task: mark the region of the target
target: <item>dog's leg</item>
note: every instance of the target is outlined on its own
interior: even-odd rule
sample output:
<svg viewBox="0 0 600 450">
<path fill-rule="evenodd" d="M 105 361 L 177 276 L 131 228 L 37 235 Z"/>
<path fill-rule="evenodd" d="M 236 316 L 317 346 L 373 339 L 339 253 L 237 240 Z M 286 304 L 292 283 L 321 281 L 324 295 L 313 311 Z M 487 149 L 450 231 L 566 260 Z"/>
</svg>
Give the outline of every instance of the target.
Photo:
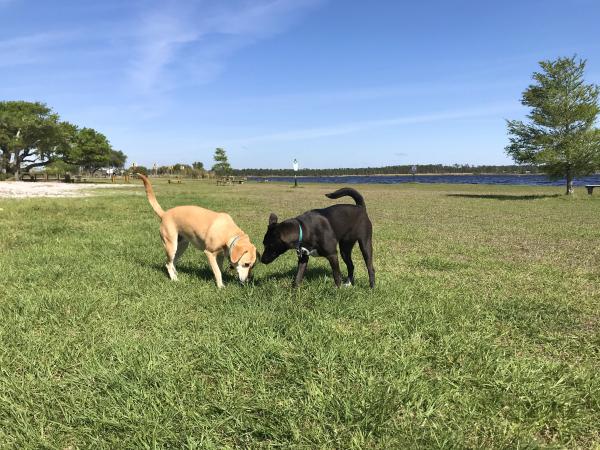
<svg viewBox="0 0 600 450">
<path fill-rule="evenodd" d="M 341 272 L 339 267 L 339 263 L 337 255 L 337 253 L 333 253 L 335 254 L 329 255 L 326 257 L 328 260 L 332 268 L 335 285 L 340 288 L 341 282 Z"/>
<path fill-rule="evenodd" d="M 309 257 L 306 255 L 302 255 L 298 260 L 298 268 L 296 276 L 294 281 L 293 284 L 294 287 L 299 287 L 299 286 L 302 282 L 308 263 Z"/>
<path fill-rule="evenodd" d="M 176 257 L 178 245 L 177 238 L 174 238 L 166 233 L 161 232 L 161 237 L 163 241 L 164 246 L 167 258 L 166 268 L 170 278 L 173 281 L 178 281 L 177 274 L 174 263 Z"/>
<path fill-rule="evenodd" d="M 223 270 L 224 254 L 224 252 L 220 252 L 217 256 L 217 263 L 220 270 Z"/>
<path fill-rule="evenodd" d="M 348 286 L 354 285 L 354 266 L 351 257 L 353 247 L 356 242 L 351 242 L 345 241 L 347 242 L 340 242 L 340 251 L 342 258 L 345 263 L 347 267 L 348 273 L 348 278 L 345 285 Z"/>
<path fill-rule="evenodd" d="M 366 240 L 359 240 L 359 245 L 364 259 L 366 264 L 369 276 L 369 283 L 371 288 L 374 288 L 375 284 L 375 271 L 373 265 L 373 255 L 372 240 L 369 236 Z"/>
<path fill-rule="evenodd" d="M 183 254 L 185 252 L 189 245 L 189 241 L 188 241 L 184 239 L 180 236 L 178 240 L 177 250 L 174 259 L 174 264 L 177 264 L 178 261 Z"/>
<path fill-rule="evenodd" d="M 218 254 L 213 253 L 205 249 L 205 253 L 207 257 L 212 270 L 215 277 L 216 283 L 218 288 L 222 288 L 224 286 L 222 280 L 222 276 L 220 268 L 217 259 Z"/>
</svg>

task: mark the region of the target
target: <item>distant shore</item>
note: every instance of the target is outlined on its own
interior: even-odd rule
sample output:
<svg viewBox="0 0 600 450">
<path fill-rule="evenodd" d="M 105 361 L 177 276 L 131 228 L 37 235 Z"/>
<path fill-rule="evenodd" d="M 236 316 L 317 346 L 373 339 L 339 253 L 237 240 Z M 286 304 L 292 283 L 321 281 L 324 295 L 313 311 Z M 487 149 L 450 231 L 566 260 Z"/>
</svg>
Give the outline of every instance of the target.
<svg viewBox="0 0 600 450">
<path fill-rule="evenodd" d="M 509 173 L 508 172 L 502 173 L 476 173 L 470 172 L 458 173 L 417 173 L 413 176 L 501 176 L 505 175 L 518 176 L 542 175 L 544 174 L 526 173 L 527 174 L 513 172 Z M 408 177 L 412 177 L 414 174 L 387 174 L 347 174 L 325 175 L 297 175 L 298 178 L 311 177 L 317 177 L 321 178 L 332 177 L 361 176 L 368 177 L 380 177 L 389 176 Z M 290 175 L 246 175 L 250 177 L 271 178 L 287 178 L 295 176 L 292 174 Z"/>
<path fill-rule="evenodd" d="M 412 183 L 435 184 L 473 184 L 504 185 L 559 186 L 565 184 L 563 179 L 552 179 L 543 174 L 504 173 L 500 174 L 488 173 L 484 174 L 464 173 L 441 174 L 435 173 L 410 175 L 404 174 L 392 175 L 388 174 L 370 175 L 331 175 L 301 176 L 297 177 L 298 182 L 302 184 L 316 183 L 333 184 L 347 183 L 352 184 L 401 184 Z M 293 183 L 294 176 L 274 176 L 248 176 L 248 178 L 257 182 Z M 600 185 L 600 175 L 587 176 L 574 179 L 576 185 L 595 184 Z"/>
</svg>

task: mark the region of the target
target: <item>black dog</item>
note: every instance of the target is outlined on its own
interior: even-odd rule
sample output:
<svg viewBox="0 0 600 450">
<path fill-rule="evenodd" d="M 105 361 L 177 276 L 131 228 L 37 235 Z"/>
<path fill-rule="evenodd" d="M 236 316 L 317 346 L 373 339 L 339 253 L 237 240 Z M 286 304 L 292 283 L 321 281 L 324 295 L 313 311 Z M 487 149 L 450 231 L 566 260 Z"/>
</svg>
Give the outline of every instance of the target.
<svg viewBox="0 0 600 450">
<path fill-rule="evenodd" d="M 353 246 L 358 242 L 368 270 L 370 286 L 372 289 L 375 284 L 375 273 L 372 260 L 372 225 L 367 213 L 364 199 L 356 190 L 349 188 L 344 188 L 325 195 L 329 198 L 335 199 L 345 196 L 351 196 L 357 205 L 342 204 L 334 205 L 327 208 L 308 211 L 297 217 L 278 223 L 278 218 L 274 213 L 270 214 L 268 229 L 264 237 L 263 243 L 265 248 L 260 261 L 267 265 L 289 249 L 296 249 L 298 256 L 298 270 L 294 283 L 297 287 L 302 281 L 308 262 L 309 256 L 322 256 L 327 258 L 332 268 L 335 284 L 339 287 L 341 283 L 341 274 L 337 254 L 337 245 L 339 241 L 341 255 L 348 269 L 348 279 L 347 284 L 354 284 L 354 267 L 351 257 Z"/>
</svg>

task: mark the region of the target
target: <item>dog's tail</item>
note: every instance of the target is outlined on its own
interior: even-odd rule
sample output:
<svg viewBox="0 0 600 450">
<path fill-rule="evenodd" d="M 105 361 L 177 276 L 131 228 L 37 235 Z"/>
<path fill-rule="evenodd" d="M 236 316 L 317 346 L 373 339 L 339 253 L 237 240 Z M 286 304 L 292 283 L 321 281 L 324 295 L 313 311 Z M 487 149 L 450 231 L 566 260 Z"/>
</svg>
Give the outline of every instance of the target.
<svg viewBox="0 0 600 450">
<path fill-rule="evenodd" d="M 148 200 L 150 204 L 155 212 L 161 219 L 164 214 L 164 211 L 159 204 L 156 198 L 151 184 L 149 180 L 145 175 L 138 173 L 135 174 L 141 178 L 144 184 L 147 195 Z"/>
<path fill-rule="evenodd" d="M 337 199 L 341 197 L 348 196 L 352 197 L 356 203 L 357 206 L 366 207 L 363 196 L 359 192 L 352 188 L 342 188 L 332 193 L 326 194 L 326 197 L 333 199 Z"/>
</svg>

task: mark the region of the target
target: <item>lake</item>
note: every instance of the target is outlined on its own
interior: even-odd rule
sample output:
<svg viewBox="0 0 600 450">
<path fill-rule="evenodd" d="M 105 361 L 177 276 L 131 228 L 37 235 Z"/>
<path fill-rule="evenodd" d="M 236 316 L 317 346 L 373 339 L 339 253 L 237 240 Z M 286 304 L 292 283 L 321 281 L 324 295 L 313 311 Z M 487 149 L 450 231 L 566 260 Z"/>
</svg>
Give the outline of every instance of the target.
<svg viewBox="0 0 600 450">
<path fill-rule="evenodd" d="M 360 175 L 342 176 L 314 176 L 298 177 L 298 183 L 324 183 L 347 184 L 392 184 L 416 182 L 421 183 L 477 184 L 508 185 L 562 186 L 566 184 L 566 180 L 551 180 L 543 175 L 522 175 L 508 174 L 506 175 L 419 175 L 411 176 L 401 175 L 365 176 Z M 587 184 L 600 184 L 600 174 L 577 178 L 574 182 L 575 186 L 583 186 Z M 255 181 L 293 182 L 295 177 L 257 177 L 253 176 L 248 178 Z"/>
</svg>

